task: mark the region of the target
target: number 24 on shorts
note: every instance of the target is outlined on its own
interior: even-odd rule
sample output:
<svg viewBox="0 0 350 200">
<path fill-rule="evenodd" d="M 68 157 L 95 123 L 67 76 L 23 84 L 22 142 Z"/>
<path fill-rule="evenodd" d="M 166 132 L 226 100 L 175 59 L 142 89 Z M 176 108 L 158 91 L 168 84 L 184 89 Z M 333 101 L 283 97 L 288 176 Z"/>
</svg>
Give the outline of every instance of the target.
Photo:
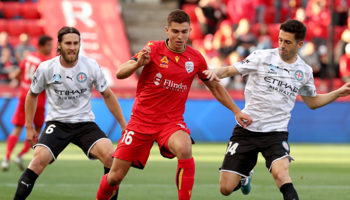
<svg viewBox="0 0 350 200">
<path fill-rule="evenodd" d="M 125 133 L 123 134 L 122 143 L 123 141 L 126 145 L 130 145 L 131 144 L 133 139 L 132 136 L 132 135 L 136 134 L 132 131 L 129 131 L 125 130 Z"/>
<path fill-rule="evenodd" d="M 239 143 L 234 143 L 233 145 L 232 141 L 230 141 L 226 151 L 226 154 L 230 153 L 232 155 L 236 153 L 236 150 L 239 145 Z"/>
</svg>

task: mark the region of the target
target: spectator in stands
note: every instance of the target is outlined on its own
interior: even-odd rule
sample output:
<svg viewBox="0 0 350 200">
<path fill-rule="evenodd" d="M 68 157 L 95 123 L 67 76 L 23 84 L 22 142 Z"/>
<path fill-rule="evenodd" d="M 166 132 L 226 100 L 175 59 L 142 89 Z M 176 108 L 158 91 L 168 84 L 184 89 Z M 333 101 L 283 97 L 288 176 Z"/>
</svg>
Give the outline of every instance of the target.
<svg viewBox="0 0 350 200">
<path fill-rule="evenodd" d="M 257 49 L 268 49 L 272 48 L 272 42 L 268 31 L 268 27 L 266 23 L 265 25 L 264 22 L 262 25 L 261 23 L 258 31 L 257 44 Z"/>
<path fill-rule="evenodd" d="M 327 45 L 321 45 L 318 49 L 318 53 L 320 57 L 320 61 L 321 65 L 320 74 L 319 73 L 320 80 L 319 91 L 322 92 L 326 92 L 330 90 L 332 88 L 328 88 L 325 81 L 327 77 L 328 74 L 326 73 L 332 73 L 332 69 L 329 67 L 328 56 L 328 50 L 326 46 Z"/>
<path fill-rule="evenodd" d="M 0 83 L 10 83 L 11 81 L 9 75 L 12 72 L 17 68 L 17 62 L 15 57 L 11 55 L 11 51 L 10 49 L 6 47 L 7 48 L 2 48 L 0 60 Z"/>
<path fill-rule="evenodd" d="M 226 7 L 222 0 L 200 0 L 198 4 L 199 7 L 195 10 L 198 20 L 202 27 L 203 34 L 205 35 L 209 33 L 213 34 L 216 32 L 218 23 L 223 20 L 226 16 Z"/>
<path fill-rule="evenodd" d="M 20 42 L 18 46 L 17 44 L 15 51 L 16 57 L 18 62 L 21 62 L 24 58 L 29 52 L 33 52 L 35 51 L 35 47 L 30 43 L 30 38 L 28 34 L 24 33 L 22 33 L 21 35 L 20 33 L 19 40 Z"/>
<path fill-rule="evenodd" d="M 216 32 L 213 39 L 213 48 L 220 52 L 220 54 L 224 57 L 228 56 L 231 52 L 235 50 L 237 42 L 236 40 L 232 26 L 232 24 L 227 20 L 225 20 L 221 22 L 221 23 L 218 30 Z"/>
<path fill-rule="evenodd" d="M 301 49 L 300 54 L 301 58 L 310 66 L 312 67 L 313 71 L 314 77 L 318 77 L 321 75 L 319 75 L 321 68 L 320 58 L 318 54 L 315 46 L 313 42 L 306 42 L 308 43 L 304 43 L 304 45 Z"/>
<path fill-rule="evenodd" d="M 346 83 L 346 82 L 350 82 L 350 43 L 348 43 L 345 48 L 345 54 L 340 58 L 339 65 L 339 70 L 341 79 Z"/>
<path fill-rule="evenodd" d="M 347 24 L 347 19 L 350 6 L 350 0 L 335 0 L 334 3 L 334 24 L 337 26 L 343 26 Z"/>
<path fill-rule="evenodd" d="M 248 22 L 253 23 L 255 19 L 255 1 L 253 0 L 246 0 L 242 1 L 232 0 L 228 0 L 227 5 L 227 11 L 228 19 L 234 24 L 238 24 L 240 20 L 244 18 L 248 20 Z"/>
<path fill-rule="evenodd" d="M 254 36 L 250 31 L 250 25 L 248 20 L 246 19 L 241 19 L 237 28 L 235 31 L 235 36 L 237 39 L 237 48 L 236 50 L 242 58 L 244 58 L 249 55 L 252 51 L 256 49 L 256 45 L 255 47 L 256 41 Z"/>
<path fill-rule="evenodd" d="M 9 42 L 9 36 L 7 32 L 4 31 L 0 33 L 0 55 L 3 53 L 1 53 L 3 48 L 8 48 L 10 50 L 11 54 L 11 56 L 15 56 L 15 52 L 13 47 Z"/>
</svg>

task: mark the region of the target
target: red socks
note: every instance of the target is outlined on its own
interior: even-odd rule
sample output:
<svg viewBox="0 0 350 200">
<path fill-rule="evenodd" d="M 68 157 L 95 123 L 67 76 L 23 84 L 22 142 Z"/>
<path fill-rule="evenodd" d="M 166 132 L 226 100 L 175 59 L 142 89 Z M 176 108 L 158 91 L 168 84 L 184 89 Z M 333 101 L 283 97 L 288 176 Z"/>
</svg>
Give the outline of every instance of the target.
<svg viewBox="0 0 350 200">
<path fill-rule="evenodd" d="M 28 142 L 26 141 L 25 140 L 23 147 L 21 151 L 18 155 L 20 157 L 21 157 L 26 153 L 28 152 L 31 147 L 30 146 Z"/>
<path fill-rule="evenodd" d="M 7 146 L 6 155 L 6 159 L 9 160 L 14 147 L 15 147 L 15 146 L 18 141 L 18 137 L 14 135 L 10 135 L 7 140 Z"/>
<path fill-rule="evenodd" d="M 106 174 L 102 177 L 99 188 L 97 192 L 97 197 L 96 195 L 97 200 L 108 200 L 113 194 L 114 196 L 113 192 L 118 191 L 117 188 L 118 190 L 119 185 L 114 186 L 110 186 L 107 181 L 107 175 L 109 174 Z"/>
<path fill-rule="evenodd" d="M 188 200 L 191 198 L 192 190 L 194 182 L 195 168 L 195 164 L 194 162 L 193 157 L 189 159 L 179 159 L 178 162 L 178 166 L 176 176 L 176 183 L 178 190 L 178 194 L 179 200 Z"/>
</svg>

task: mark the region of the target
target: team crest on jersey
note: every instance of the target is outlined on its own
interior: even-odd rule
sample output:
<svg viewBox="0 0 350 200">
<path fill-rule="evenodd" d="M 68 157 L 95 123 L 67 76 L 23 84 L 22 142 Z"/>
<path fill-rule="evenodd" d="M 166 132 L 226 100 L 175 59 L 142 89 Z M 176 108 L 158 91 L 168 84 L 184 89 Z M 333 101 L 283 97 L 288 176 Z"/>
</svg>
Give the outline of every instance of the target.
<svg viewBox="0 0 350 200">
<path fill-rule="evenodd" d="M 61 80 L 61 75 L 59 74 L 54 74 L 53 77 L 53 82 L 55 83 L 59 83 Z"/>
<path fill-rule="evenodd" d="M 160 62 L 160 67 L 164 68 L 168 68 L 168 64 L 169 60 L 168 60 L 167 56 L 162 56 L 160 61 L 161 63 Z"/>
<path fill-rule="evenodd" d="M 304 76 L 303 72 L 301 70 L 297 70 L 295 73 L 295 78 L 299 81 L 303 80 Z"/>
<path fill-rule="evenodd" d="M 83 72 L 82 72 L 78 73 L 78 75 L 76 77 L 77 81 L 81 83 L 85 82 L 87 79 L 87 75 Z"/>
<path fill-rule="evenodd" d="M 283 141 L 282 144 L 283 148 L 287 151 L 289 152 L 289 146 L 287 142 L 285 141 Z"/>
<path fill-rule="evenodd" d="M 187 61 L 185 64 L 186 69 L 187 73 L 189 73 L 193 72 L 194 68 L 194 63 L 191 61 Z"/>
<path fill-rule="evenodd" d="M 177 62 L 179 61 L 179 56 L 175 56 L 176 63 Z"/>
</svg>

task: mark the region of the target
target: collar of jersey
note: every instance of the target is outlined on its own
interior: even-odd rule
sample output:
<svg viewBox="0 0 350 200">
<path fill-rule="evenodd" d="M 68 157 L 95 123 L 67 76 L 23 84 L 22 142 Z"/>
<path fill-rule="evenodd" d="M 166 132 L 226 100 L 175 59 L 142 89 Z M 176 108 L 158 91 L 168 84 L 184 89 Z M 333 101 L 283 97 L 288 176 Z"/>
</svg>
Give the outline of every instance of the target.
<svg viewBox="0 0 350 200">
<path fill-rule="evenodd" d="M 178 53 L 183 53 L 186 49 L 186 44 L 184 50 L 182 51 L 177 51 L 171 48 L 170 47 L 168 44 L 169 39 L 168 37 L 165 41 L 165 44 L 168 49 L 173 52 Z"/>
</svg>

